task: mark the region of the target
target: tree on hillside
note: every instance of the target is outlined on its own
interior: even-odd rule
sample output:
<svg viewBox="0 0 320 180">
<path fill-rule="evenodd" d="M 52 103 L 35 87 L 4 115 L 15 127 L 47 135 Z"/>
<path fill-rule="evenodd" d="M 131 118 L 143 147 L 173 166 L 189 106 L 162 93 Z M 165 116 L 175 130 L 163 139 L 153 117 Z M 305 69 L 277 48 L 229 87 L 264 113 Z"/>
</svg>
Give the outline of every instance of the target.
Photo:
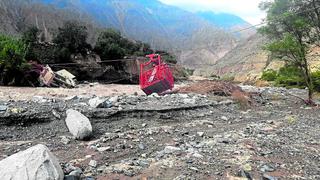
<svg viewBox="0 0 320 180">
<path fill-rule="evenodd" d="M 126 48 L 120 45 L 124 45 L 121 34 L 120 32 L 113 29 L 107 29 L 101 33 L 98 38 L 96 45 L 94 49 L 101 57 L 103 59 L 119 59 L 124 57 L 126 53 Z"/>
<path fill-rule="evenodd" d="M 20 84 L 22 79 L 23 79 L 23 73 L 27 68 L 28 70 L 28 65 L 25 60 L 25 56 L 27 47 L 26 46 L 24 42 L 18 39 L 6 36 L 0 34 L 0 83 L 4 84 L 5 85 L 18 85 Z"/>
<path fill-rule="evenodd" d="M 88 34 L 86 26 L 84 26 L 75 21 L 67 21 L 63 26 L 58 29 L 58 32 L 56 36 L 53 40 L 53 42 L 57 44 L 59 47 L 59 56 L 65 60 L 69 60 L 71 54 L 77 53 L 86 54 L 87 50 L 92 48 L 91 47 L 87 42 L 87 40 Z"/>
<path fill-rule="evenodd" d="M 312 24 L 308 16 L 301 11 L 301 0 L 299 4 L 297 0 L 276 0 L 273 2 L 266 2 L 261 4 L 259 7 L 267 12 L 267 17 L 266 19 L 267 25 L 261 28 L 260 32 L 270 37 L 273 41 L 268 46 L 267 44 L 267 49 L 272 52 L 272 54 L 286 61 L 287 63 L 296 67 L 300 70 L 303 75 L 304 80 L 307 88 L 308 88 L 308 103 L 313 103 L 312 98 L 314 88 L 311 77 L 310 68 L 306 57 L 312 45 L 316 40 L 317 36 L 314 32 L 315 28 L 314 24 Z"/>
<path fill-rule="evenodd" d="M 36 60 L 37 58 L 35 51 L 34 53 L 34 48 L 38 42 L 38 38 L 39 32 L 40 32 L 38 28 L 34 26 L 27 28 L 27 30 L 23 32 L 22 36 L 22 40 L 27 46 L 27 50 L 25 59 L 26 58 L 28 60 L 33 59 L 31 60 Z"/>
</svg>

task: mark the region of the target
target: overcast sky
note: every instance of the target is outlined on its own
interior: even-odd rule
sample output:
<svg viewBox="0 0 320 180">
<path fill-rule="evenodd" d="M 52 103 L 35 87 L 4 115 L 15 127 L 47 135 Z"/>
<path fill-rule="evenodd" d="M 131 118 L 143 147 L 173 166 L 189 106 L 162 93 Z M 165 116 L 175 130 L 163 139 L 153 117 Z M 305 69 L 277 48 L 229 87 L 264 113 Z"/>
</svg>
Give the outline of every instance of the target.
<svg viewBox="0 0 320 180">
<path fill-rule="evenodd" d="M 166 4 L 173 5 L 177 6 L 186 10 L 195 12 L 196 11 L 211 10 L 211 11 L 219 13 L 220 12 L 231 13 L 239 16 L 248 22 L 254 25 L 259 24 L 264 17 L 265 17 L 265 13 L 259 10 L 258 6 L 261 1 L 264 1 L 262 0 L 159 0 L 162 2 Z"/>
</svg>

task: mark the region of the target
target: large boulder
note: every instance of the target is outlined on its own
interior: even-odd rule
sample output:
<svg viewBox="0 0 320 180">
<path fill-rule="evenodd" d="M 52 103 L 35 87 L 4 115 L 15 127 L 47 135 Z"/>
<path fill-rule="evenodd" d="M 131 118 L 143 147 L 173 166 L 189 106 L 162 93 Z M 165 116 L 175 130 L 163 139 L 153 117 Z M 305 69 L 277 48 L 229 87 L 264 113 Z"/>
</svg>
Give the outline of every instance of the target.
<svg viewBox="0 0 320 180">
<path fill-rule="evenodd" d="M 7 180 L 63 180 L 64 174 L 57 160 L 53 154 L 49 150 L 46 146 L 39 144 L 28 149 L 10 156 L 7 158 L 0 161 L 0 179 Z"/>
<path fill-rule="evenodd" d="M 92 133 L 92 127 L 90 122 L 88 118 L 79 112 L 71 109 L 70 109 L 66 111 L 67 116 L 65 120 L 67 126 L 71 134 L 77 139 L 82 140 L 90 138 L 90 137 Z"/>
</svg>

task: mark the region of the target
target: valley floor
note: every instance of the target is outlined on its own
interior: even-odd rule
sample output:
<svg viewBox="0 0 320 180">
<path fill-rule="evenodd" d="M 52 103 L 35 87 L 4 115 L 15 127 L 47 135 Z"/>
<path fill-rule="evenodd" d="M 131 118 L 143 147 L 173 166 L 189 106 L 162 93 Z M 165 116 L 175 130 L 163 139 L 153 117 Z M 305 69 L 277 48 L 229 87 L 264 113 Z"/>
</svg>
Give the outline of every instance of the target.
<svg viewBox="0 0 320 180">
<path fill-rule="evenodd" d="M 0 87 L 0 105 L 5 106 L 8 110 L 0 112 L 0 160 L 15 153 L 40 143 L 46 145 L 58 158 L 66 174 L 75 167 L 81 168 L 83 172 L 82 178 L 94 177 L 96 179 L 236 179 L 244 178 L 251 179 L 320 179 L 320 112 L 318 107 L 311 108 L 304 106 L 302 102 L 289 94 L 301 96 L 305 94 L 304 90 L 288 90 L 281 88 L 265 88 L 243 87 L 244 90 L 253 92 L 253 104 L 249 107 L 245 107 L 231 98 L 211 95 L 185 94 L 174 94 L 162 96 L 144 96 L 137 85 L 107 85 L 91 84 L 75 89 L 56 89 L 36 88 L 38 89 Z M 71 108 L 80 111 L 90 119 L 94 130 L 92 139 L 88 141 L 78 141 L 73 139 L 65 124 L 65 111 Z M 109 108 L 92 108 L 86 104 L 93 95 L 104 96 L 117 96 L 117 102 Z"/>
</svg>

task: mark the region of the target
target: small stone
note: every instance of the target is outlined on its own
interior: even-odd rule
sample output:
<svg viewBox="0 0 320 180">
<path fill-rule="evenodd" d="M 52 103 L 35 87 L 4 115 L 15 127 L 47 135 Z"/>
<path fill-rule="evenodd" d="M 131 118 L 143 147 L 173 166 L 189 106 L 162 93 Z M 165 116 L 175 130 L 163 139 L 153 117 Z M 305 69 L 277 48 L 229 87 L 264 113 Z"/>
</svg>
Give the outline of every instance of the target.
<svg viewBox="0 0 320 180">
<path fill-rule="evenodd" d="M 222 101 L 217 104 L 221 105 L 229 105 L 234 103 L 234 101 L 230 100 L 225 100 L 227 101 Z"/>
<path fill-rule="evenodd" d="M 97 161 L 93 160 L 90 160 L 89 165 L 90 166 L 94 168 L 98 167 L 97 166 Z"/>
<path fill-rule="evenodd" d="M 113 106 L 112 102 L 108 101 L 105 101 L 103 102 L 96 107 L 100 108 L 111 108 Z"/>
<path fill-rule="evenodd" d="M 278 178 L 265 174 L 263 174 L 262 179 L 263 180 L 278 180 Z"/>
<path fill-rule="evenodd" d="M 185 104 L 195 104 L 196 102 L 196 100 L 194 99 L 184 99 L 183 102 Z"/>
<path fill-rule="evenodd" d="M 92 155 L 86 155 L 85 158 L 87 159 L 92 158 Z"/>
<path fill-rule="evenodd" d="M 48 101 L 49 100 L 47 100 L 42 96 L 33 96 L 32 99 L 33 102 L 40 103 L 44 103 Z"/>
<path fill-rule="evenodd" d="M 151 97 L 160 98 L 160 96 L 156 93 L 153 93 L 147 97 Z"/>
<path fill-rule="evenodd" d="M 147 125 L 148 124 L 144 123 L 143 122 L 142 127 L 146 127 Z"/>
<path fill-rule="evenodd" d="M 109 101 L 113 104 L 114 104 L 119 101 L 119 97 L 118 96 L 114 96 L 110 98 Z"/>
<path fill-rule="evenodd" d="M 140 144 L 138 145 L 139 149 L 144 150 L 145 149 L 145 145 L 144 144 Z"/>
<path fill-rule="evenodd" d="M 67 176 L 64 176 L 64 180 L 80 180 L 80 176 L 69 175 L 65 175 Z"/>
<path fill-rule="evenodd" d="M 189 98 L 189 95 L 187 94 L 180 94 L 178 95 L 182 98 Z"/>
<path fill-rule="evenodd" d="M 61 142 L 66 145 L 70 143 L 71 140 L 65 136 L 61 136 Z"/>
<path fill-rule="evenodd" d="M 168 146 L 166 146 L 164 150 L 164 153 L 167 154 L 171 154 L 177 152 L 182 150 L 178 147 Z"/>
<path fill-rule="evenodd" d="M 111 149 L 111 147 L 109 146 L 105 147 L 100 147 L 96 149 L 100 152 L 102 152 L 107 151 Z"/>
<path fill-rule="evenodd" d="M 2 111 L 6 111 L 8 107 L 9 106 L 1 105 L 0 106 L 0 113 Z"/>
<path fill-rule="evenodd" d="M 198 153 L 194 153 L 192 156 L 196 158 L 202 159 L 203 157 L 204 156 Z"/>
<path fill-rule="evenodd" d="M 225 116 L 222 116 L 221 119 L 225 121 L 226 121 L 230 120 Z"/>
<path fill-rule="evenodd" d="M 196 171 L 199 171 L 199 169 L 195 167 L 190 167 L 189 169 Z"/>
<path fill-rule="evenodd" d="M 141 154 L 141 157 L 146 158 L 147 156 L 147 154 Z"/>
<path fill-rule="evenodd" d="M 205 132 L 197 132 L 198 136 L 203 137 L 204 133 Z"/>
<path fill-rule="evenodd" d="M 274 170 L 276 169 L 271 166 L 267 165 L 263 165 L 260 169 L 261 172 L 271 172 L 276 171 Z"/>
<path fill-rule="evenodd" d="M 82 170 L 81 169 L 77 167 L 76 169 L 69 173 L 69 175 L 78 176 L 80 177 L 82 173 Z"/>
<path fill-rule="evenodd" d="M 93 98 L 88 101 L 88 105 L 93 108 L 96 108 L 102 104 L 105 100 L 106 99 L 102 99 L 98 97 L 94 97 L 96 98 Z"/>
</svg>

